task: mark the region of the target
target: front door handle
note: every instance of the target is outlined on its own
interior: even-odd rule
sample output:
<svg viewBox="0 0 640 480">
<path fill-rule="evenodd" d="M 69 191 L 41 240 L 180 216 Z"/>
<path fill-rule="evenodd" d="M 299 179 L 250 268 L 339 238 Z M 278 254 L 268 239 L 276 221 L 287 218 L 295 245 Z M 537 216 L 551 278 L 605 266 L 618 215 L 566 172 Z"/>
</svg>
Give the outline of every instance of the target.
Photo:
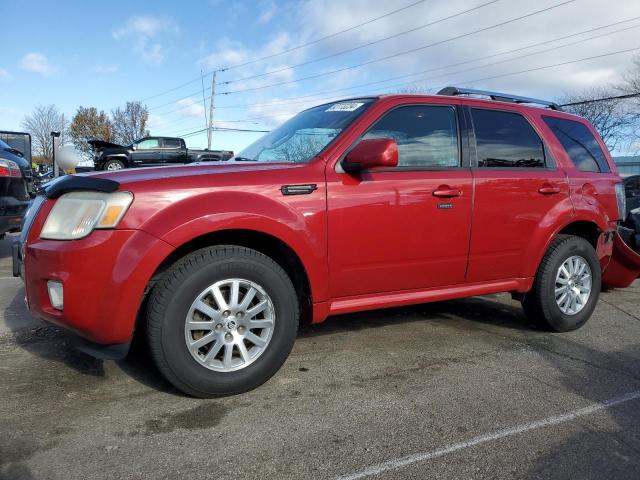
<svg viewBox="0 0 640 480">
<path fill-rule="evenodd" d="M 545 184 L 539 188 L 538 192 L 545 195 L 551 195 L 560 193 L 561 191 L 560 187 L 551 185 L 552 184 Z"/>
<path fill-rule="evenodd" d="M 462 193 L 459 189 L 455 189 L 450 187 L 446 185 L 440 185 L 433 193 L 434 196 L 442 198 L 449 198 L 458 197 L 462 195 Z"/>
</svg>

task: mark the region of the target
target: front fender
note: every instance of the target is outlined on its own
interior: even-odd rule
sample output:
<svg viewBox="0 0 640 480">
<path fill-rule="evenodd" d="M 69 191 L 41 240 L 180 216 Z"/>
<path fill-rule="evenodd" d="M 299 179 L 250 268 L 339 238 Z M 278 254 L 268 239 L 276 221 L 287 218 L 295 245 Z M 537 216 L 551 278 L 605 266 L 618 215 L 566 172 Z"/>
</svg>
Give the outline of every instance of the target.
<svg viewBox="0 0 640 480">
<path fill-rule="evenodd" d="M 259 193 L 234 191 L 205 192 L 199 195 L 191 195 L 172 202 L 160 202 L 164 205 L 138 227 L 177 248 L 203 235 L 228 230 L 249 230 L 273 236 L 286 244 L 298 255 L 308 275 L 314 302 L 326 300 L 328 296 L 328 285 L 325 199 L 323 190 L 318 188 L 313 194 L 278 198 Z"/>
</svg>

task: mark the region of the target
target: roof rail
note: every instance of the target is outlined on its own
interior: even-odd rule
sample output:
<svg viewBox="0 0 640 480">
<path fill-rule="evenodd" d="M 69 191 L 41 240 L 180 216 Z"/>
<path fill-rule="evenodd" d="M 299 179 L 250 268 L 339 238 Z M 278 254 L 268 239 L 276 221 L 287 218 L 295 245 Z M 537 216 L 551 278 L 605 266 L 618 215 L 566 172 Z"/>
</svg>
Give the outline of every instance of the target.
<svg viewBox="0 0 640 480">
<path fill-rule="evenodd" d="M 533 98 L 532 98 L 496 92 L 480 90 L 454 87 L 445 87 L 436 94 L 441 95 L 451 96 L 466 95 L 474 95 L 487 96 L 493 100 L 514 103 L 525 103 L 541 105 L 560 112 L 561 108 L 557 103 Z"/>
</svg>

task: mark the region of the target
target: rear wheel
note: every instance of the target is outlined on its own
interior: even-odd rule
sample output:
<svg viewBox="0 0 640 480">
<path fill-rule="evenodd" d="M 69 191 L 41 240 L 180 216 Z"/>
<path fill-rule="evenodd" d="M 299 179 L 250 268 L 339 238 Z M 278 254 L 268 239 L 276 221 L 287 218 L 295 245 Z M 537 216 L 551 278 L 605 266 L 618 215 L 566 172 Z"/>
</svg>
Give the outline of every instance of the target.
<svg viewBox="0 0 640 480">
<path fill-rule="evenodd" d="M 147 307 L 148 339 L 153 359 L 162 373 L 175 387 L 188 394 L 199 397 L 210 397 L 239 393 L 255 388 L 270 378 L 283 364 L 291 349 L 296 335 L 298 323 L 298 303 L 296 293 L 290 279 L 281 267 L 268 257 L 254 250 L 235 246 L 217 246 L 196 251 L 176 263 L 152 290 Z"/>
<path fill-rule="evenodd" d="M 125 164 L 121 160 L 113 159 L 108 159 L 103 166 L 104 171 L 105 170 L 110 171 L 118 170 L 126 168 Z"/>
<path fill-rule="evenodd" d="M 587 241 L 579 236 L 559 235 L 551 244 L 540 265 L 531 291 L 526 294 L 523 305 L 527 317 L 545 329 L 558 332 L 567 332 L 581 327 L 591 316 L 598 300 L 601 287 L 601 269 L 594 247 Z"/>
</svg>

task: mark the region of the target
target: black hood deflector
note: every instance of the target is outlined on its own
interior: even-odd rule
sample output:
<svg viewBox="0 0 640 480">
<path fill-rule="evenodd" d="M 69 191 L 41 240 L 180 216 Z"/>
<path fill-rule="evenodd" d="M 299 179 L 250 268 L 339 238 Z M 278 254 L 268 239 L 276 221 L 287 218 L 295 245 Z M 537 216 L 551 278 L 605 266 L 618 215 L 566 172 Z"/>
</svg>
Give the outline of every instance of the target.
<svg viewBox="0 0 640 480">
<path fill-rule="evenodd" d="M 47 198 L 52 199 L 57 198 L 66 193 L 74 191 L 95 191 L 109 193 L 117 191 L 120 185 L 117 181 L 98 177 L 84 176 L 68 175 L 53 181 L 43 187 L 44 192 Z"/>
</svg>

